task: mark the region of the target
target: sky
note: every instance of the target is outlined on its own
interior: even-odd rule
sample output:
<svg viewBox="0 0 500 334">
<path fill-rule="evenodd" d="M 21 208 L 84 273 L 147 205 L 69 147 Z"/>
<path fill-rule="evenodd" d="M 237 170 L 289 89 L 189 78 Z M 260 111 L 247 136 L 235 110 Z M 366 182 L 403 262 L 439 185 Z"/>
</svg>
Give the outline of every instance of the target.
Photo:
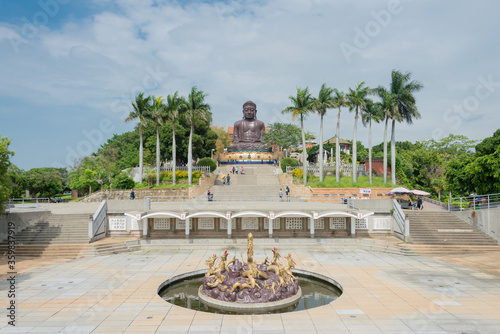
<svg viewBox="0 0 500 334">
<path fill-rule="evenodd" d="M 213 124 L 227 128 L 242 117 L 242 104 L 250 99 L 257 104 L 258 118 L 266 123 L 291 122 L 291 117 L 280 112 L 291 103 L 289 97 L 296 94 L 297 88 L 308 88 L 314 97 L 323 83 L 346 92 L 363 81 L 368 87 L 389 86 L 392 69 L 408 72 L 425 87 L 415 95 L 421 118 L 410 124 L 396 124 L 396 141 L 438 140 L 453 132 L 481 141 L 500 127 L 500 38 L 500 1 L 430 0 L 409 1 L 347 0 L 233 0 L 176 0 L 89 0 L 1 0 L 0 20 L 0 135 L 11 139 L 10 149 L 16 152 L 10 161 L 25 170 L 37 167 L 64 167 L 72 165 L 77 158 L 93 153 L 113 135 L 133 130 L 136 122 L 122 123 L 132 109 L 131 103 L 139 93 L 164 96 L 176 92 L 186 97 L 193 85 L 208 94 L 206 101 L 212 107 Z M 340 137 L 347 140 L 353 138 L 354 114 L 344 108 L 341 112 Z M 335 135 L 338 110 L 328 110 L 324 120 L 324 140 Z M 305 130 L 319 136 L 320 117 L 311 113 L 304 124 Z M 373 124 L 373 144 L 383 142 L 384 124 Z M 357 138 L 368 146 L 368 130 L 359 121 Z"/>
</svg>

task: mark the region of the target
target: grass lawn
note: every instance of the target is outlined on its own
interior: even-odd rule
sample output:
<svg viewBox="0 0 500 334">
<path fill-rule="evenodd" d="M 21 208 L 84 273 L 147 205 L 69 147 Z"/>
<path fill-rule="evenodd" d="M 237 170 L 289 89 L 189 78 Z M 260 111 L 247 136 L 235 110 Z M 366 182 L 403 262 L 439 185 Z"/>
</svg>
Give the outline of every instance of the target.
<svg viewBox="0 0 500 334">
<path fill-rule="evenodd" d="M 345 177 L 340 177 L 340 182 L 336 182 L 336 176 L 324 176 L 323 182 L 319 182 L 319 177 L 308 177 L 307 186 L 314 188 L 394 188 L 399 185 L 394 186 L 390 181 L 384 184 L 383 177 L 372 177 L 372 185 L 369 181 L 369 176 L 361 176 L 357 178 L 357 182 L 353 184 L 353 178 L 344 176 Z M 300 183 L 302 180 L 297 179 Z"/>
</svg>

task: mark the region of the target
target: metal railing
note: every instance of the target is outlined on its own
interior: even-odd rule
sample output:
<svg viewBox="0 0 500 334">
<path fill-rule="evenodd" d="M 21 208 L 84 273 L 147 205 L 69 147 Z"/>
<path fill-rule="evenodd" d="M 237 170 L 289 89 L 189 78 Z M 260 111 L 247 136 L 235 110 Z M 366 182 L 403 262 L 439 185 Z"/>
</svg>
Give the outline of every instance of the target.
<svg viewBox="0 0 500 334">
<path fill-rule="evenodd" d="M 210 173 L 210 167 L 208 166 L 193 166 L 192 168 L 192 172 L 200 171 L 201 172 L 205 172 L 208 176 Z M 173 167 L 170 165 L 166 165 L 168 166 L 161 166 L 160 168 L 160 172 L 165 172 L 163 171 L 169 172 L 173 171 Z M 143 166 L 143 172 L 145 175 L 147 171 L 154 169 L 157 167 L 153 165 Z M 188 166 L 176 166 L 176 171 L 188 171 Z M 134 167 L 131 172 L 131 174 L 140 172 L 139 171 L 139 167 Z"/>
<path fill-rule="evenodd" d="M 50 206 L 51 200 L 50 198 L 14 198 L 8 200 L 6 204 L 6 209 L 25 210 L 41 209 L 50 210 Z"/>
<path fill-rule="evenodd" d="M 447 206 L 448 210 L 449 211 L 479 210 L 500 207 L 500 194 L 496 194 L 478 195 L 472 195 L 465 197 L 461 197 L 451 198 Z"/>
<path fill-rule="evenodd" d="M 343 175 L 352 175 L 353 165 L 344 165 L 340 167 L 340 173 Z M 319 166 L 315 165 L 316 166 L 307 166 L 307 173 L 311 175 L 319 175 Z M 328 174 L 335 174 L 336 170 L 335 166 L 323 166 L 323 173 Z M 358 176 L 363 176 L 367 174 L 364 165 L 357 165 L 357 170 Z M 300 166 L 286 166 L 286 172 L 291 172 L 295 169 L 304 169 Z"/>
<path fill-rule="evenodd" d="M 281 211 L 286 210 L 304 210 L 339 209 L 344 210 L 349 208 L 347 200 L 339 196 L 287 196 L 284 194 L 280 197 L 279 195 L 261 196 L 239 196 L 215 195 L 210 198 L 206 195 L 196 197 L 180 196 L 148 196 L 144 198 L 144 211 L 157 210 L 199 210 L 230 211 L 235 210 L 257 210 L 268 211 L 277 210 Z"/>
</svg>

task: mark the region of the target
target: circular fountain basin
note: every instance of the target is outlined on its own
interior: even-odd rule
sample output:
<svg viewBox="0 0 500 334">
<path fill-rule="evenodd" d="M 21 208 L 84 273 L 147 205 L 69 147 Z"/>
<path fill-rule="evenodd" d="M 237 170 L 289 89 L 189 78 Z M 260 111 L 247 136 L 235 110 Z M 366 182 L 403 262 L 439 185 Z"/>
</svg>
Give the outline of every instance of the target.
<svg viewBox="0 0 500 334">
<path fill-rule="evenodd" d="M 336 299 L 341 295 L 343 290 L 340 284 L 333 279 L 313 272 L 293 268 L 292 272 L 298 278 L 300 287 L 299 292 L 295 296 L 276 302 L 265 303 L 243 304 L 219 301 L 209 297 L 199 292 L 206 270 L 200 270 L 175 276 L 161 284 L 158 289 L 158 294 L 166 301 L 175 305 L 198 311 L 223 314 L 247 314 L 280 313 L 299 311 L 327 305 Z M 282 303 L 281 305 L 273 303 Z"/>
</svg>

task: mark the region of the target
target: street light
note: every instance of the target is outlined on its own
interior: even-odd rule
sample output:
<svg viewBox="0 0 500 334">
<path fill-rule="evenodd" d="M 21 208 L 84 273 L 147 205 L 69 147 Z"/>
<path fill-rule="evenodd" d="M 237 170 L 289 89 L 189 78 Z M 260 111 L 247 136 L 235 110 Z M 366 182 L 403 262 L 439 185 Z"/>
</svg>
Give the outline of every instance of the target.
<svg viewBox="0 0 500 334">
<path fill-rule="evenodd" d="M 211 159 L 213 159 L 213 153 L 215 149 L 211 149 Z"/>
</svg>

